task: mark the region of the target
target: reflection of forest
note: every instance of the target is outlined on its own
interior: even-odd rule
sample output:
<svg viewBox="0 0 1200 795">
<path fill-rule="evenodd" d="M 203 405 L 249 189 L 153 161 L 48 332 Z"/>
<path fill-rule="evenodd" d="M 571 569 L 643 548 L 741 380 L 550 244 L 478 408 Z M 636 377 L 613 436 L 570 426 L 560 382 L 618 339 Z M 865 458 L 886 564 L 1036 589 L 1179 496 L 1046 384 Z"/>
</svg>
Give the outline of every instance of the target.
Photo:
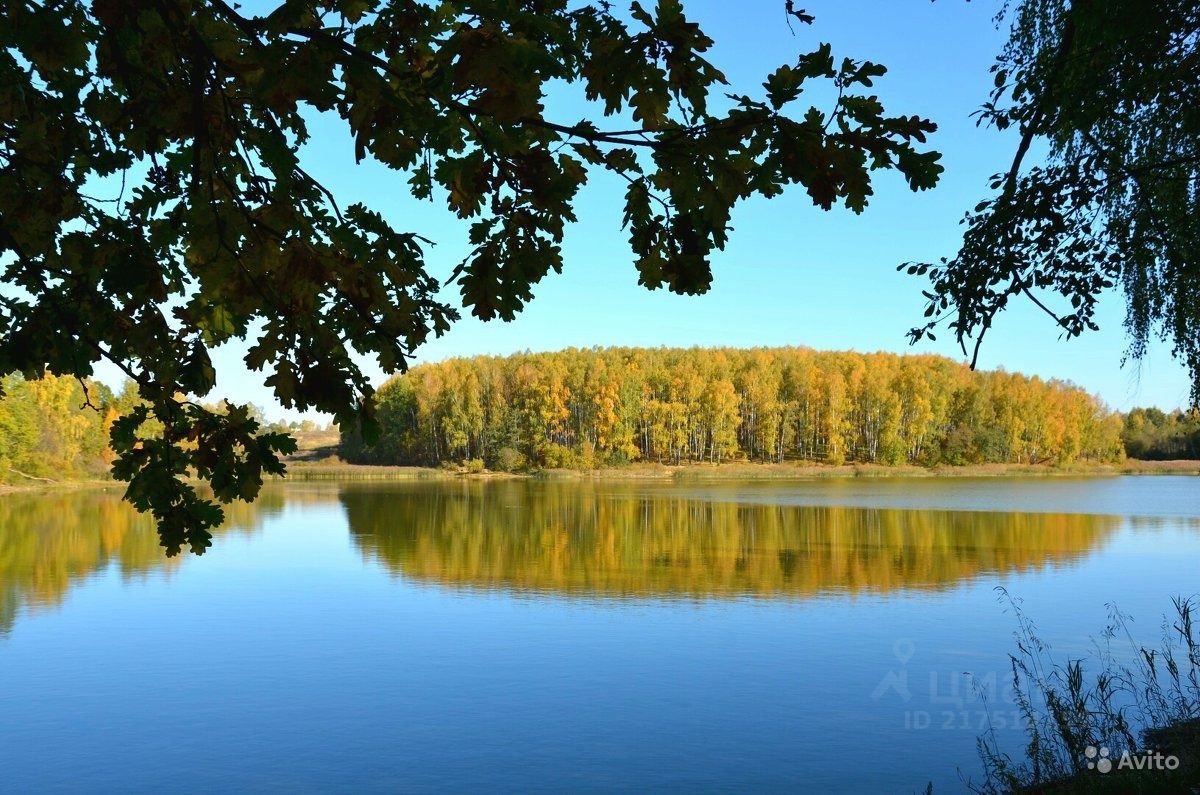
<svg viewBox="0 0 1200 795">
<path fill-rule="evenodd" d="M 780 506 L 715 502 L 657 492 L 651 496 L 618 484 L 532 482 L 517 480 L 267 488 L 256 503 L 227 505 L 228 522 L 218 534 L 255 531 L 286 504 L 327 504 L 340 499 L 354 544 L 395 573 L 415 580 L 458 586 L 503 588 L 599 595 L 807 595 L 826 590 L 864 591 L 945 586 L 972 576 L 1068 561 L 1099 545 L 1124 519 L 1102 516 Z M 121 501 L 119 490 L 8 494 L 0 500 L 0 634 L 10 627 L 20 610 L 59 604 L 74 584 L 110 566 L 127 578 L 175 568 L 181 558 L 165 558 L 151 521 Z"/>
<path fill-rule="evenodd" d="M 983 573 L 1011 571 L 1074 559 L 1093 548 L 1120 524 L 1116 517 L 1063 514 L 997 513 L 755 505 L 704 501 L 659 494 L 649 496 L 580 484 L 512 482 L 414 486 L 386 490 L 348 486 L 340 492 L 353 536 L 364 552 L 402 576 L 450 585 L 525 589 L 605 595 L 807 595 L 827 590 L 862 591 L 945 586 Z"/>
<path fill-rule="evenodd" d="M 0 634 L 10 628 L 19 610 L 60 604 L 73 584 L 98 571 L 115 566 L 123 577 L 143 576 L 157 570 L 173 569 L 181 558 L 166 558 L 150 517 L 142 515 L 121 499 L 121 491 L 115 488 L 102 491 L 92 490 L 9 494 L 0 499 Z M 238 502 L 225 507 L 227 522 L 217 533 L 256 530 L 265 517 L 281 511 L 285 496 L 281 489 L 265 489 L 260 499 L 252 505 Z"/>
</svg>

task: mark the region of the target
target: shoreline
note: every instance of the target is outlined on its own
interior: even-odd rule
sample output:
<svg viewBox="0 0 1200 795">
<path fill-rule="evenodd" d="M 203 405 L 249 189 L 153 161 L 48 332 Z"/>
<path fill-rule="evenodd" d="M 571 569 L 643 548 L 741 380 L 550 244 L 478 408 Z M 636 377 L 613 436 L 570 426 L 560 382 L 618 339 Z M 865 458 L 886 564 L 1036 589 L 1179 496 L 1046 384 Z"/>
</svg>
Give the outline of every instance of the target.
<svg viewBox="0 0 1200 795">
<path fill-rule="evenodd" d="M 79 480 L 55 480 L 25 484 L 19 483 L 0 484 L 0 496 L 18 493 L 54 492 L 68 490 L 76 490 L 118 488 L 124 491 L 126 483 L 113 480 L 87 479 Z"/>
<path fill-rule="evenodd" d="M 1118 464 L 1077 464 L 1069 466 L 1001 464 L 925 467 L 905 465 L 849 464 L 836 466 L 811 463 L 737 463 L 672 465 L 641 463 L 590 470 L 551 469 L 522 472 L 470 471 L 462 467 L 432 467 L 311 462 L 289 462 L 287 477 L 267 476 L 266 482 L 300 483 L 346 481 L 489 480 L 638 481 L 811 480 L 858 478 L 1004 478 L 1027 477 L 1111 477 L 1125 475 L 1179 475 L 1200 476 L 1200 460 L 1141 461 L 1128 460 Z M 83 479 L 25 483 L 0 484 L 0 495 L 86 489 L 125 488 L 125 484 L 115 480 Z"/>
<path fill-rule="evenodd" d="M 813 480 L 843 478 L 977 478 L 1000 477 L 1108 477 L 1124 475 L 1200 475 L 1200 460 L 1143 461 L 1129 460 L 1118 464 L 1076 464 L 1067 466 L 1002 464 L 926 467 L 905 465 L 849 464 L 837 466 L 811 463 L 740 463 L 670 465 L 643 463 L 589 470 L 547 469 L 522 472 L 469 471 L 464 467 L 428 467 L 310 462 L 290 464 L 287 477 L 271 479 L 304 482 L 327 480 L 538 479 L 547 480 L 640 480 L 673 481 L 735 480 Z"/>
</svg>

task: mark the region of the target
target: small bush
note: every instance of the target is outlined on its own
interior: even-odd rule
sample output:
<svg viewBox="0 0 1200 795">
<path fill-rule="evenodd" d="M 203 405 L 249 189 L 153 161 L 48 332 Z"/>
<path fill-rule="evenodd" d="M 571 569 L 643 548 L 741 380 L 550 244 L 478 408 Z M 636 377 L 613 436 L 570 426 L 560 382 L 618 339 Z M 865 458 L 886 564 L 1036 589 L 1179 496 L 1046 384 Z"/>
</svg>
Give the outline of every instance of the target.
<svg viewBox="0 0 1200 795">
<path fill-rule="evenodd" d="M 527 461 L 525 456 L 520 452 L 514 448 L 506 446 L 501 448 L 496 452 L 492 465 L 492 469 L 503 472 L 514 472 L 523 471 L 527 466 Z"/>
<path fill-rule="evenodd" d="M 596 468 L 597 464 L 597 457 L 593 447 L 588 446 L 582 448 L 579 452 L 575 454 L 575 459 L 576 468 L 583 470 L 592 470 Z"/>
<path fill-rule="evenodd" d="M 538 456 L 547 469 L 578 469 L 576 452 L 567 447 L 554 443 L 547 443 L 538 449 Z"/>
</svg>

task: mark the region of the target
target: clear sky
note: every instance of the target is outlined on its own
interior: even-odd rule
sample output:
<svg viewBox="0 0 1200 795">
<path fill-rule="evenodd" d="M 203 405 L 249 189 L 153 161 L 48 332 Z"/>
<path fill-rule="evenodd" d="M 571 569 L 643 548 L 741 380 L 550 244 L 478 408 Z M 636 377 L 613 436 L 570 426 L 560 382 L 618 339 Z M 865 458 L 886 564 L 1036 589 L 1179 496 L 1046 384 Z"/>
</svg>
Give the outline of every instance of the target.
<svg viewBox="0 0 1200 795">
<path fill-rule="evenodd" d="M 804 0 L 800 4 L 816 16 L 816 25 L 788 30 L 781 0 L 685 0 L 686 10 L 717 43 L 710 59 L 727 74 L 733 91 L 761 96 L 761 82 L 771 70 L 824 41 L 832 42 L 835 55 L 871 59 L 890 68 L 875 87 L 889 112 L 928 116 L 940 125 L 931 145 L 943 153 L 944 176 L 937 190 L 913 195 L 896 173 L 876 173 L 876 196 L 864 214 L 816 209 L 802 190 L 744 204 L 735 212 L 730 245 L 714 259 L 715 284 L 707 296 L 685 297 L 639 287 L 624 233 L 620 229 L 624 191 L 616 181 L 599 177 L 583 189 L 578 206 L 579 223 L 566 233 L 564 274 L 550 276 L 534 289 L 536 298 L 514 322 L 482 323 L 467 317 L 443 337 L 420 349 L 417 361 L 437 361 L 451 356 L 549 350 L 572 346 L 752 346 L 803 345 L 821 349 L 938 353 L 962 358 L 950 334 L 912 349 L 904 333 L 922 319 L 924 281 L 895 271 L 897 263 L 952 255 L 961 239 L 961 215 L 987 194 L 987 177 L 1008 167 L 1016 144 L 1015 135 L 977 127 L 970 115 L 984 101 L 991 83 L 989 68 L 1005 37 L 992 22 L 999 3 L 957 0 Z M 1115 292 L 1100 304 L 1100 331 L 1071 341 L 1061 340 L 1055 323 L 1033 306 L 1017 303 L 994 325 L 982 350 L 980 366 L 1068 379 L 1096 393 L 1117 410 L 1139 405 L 1181 406 L 1188 397 L 1186 373 L 1165 344 L 1154 345 L 1141 365 L 1122 366 L 1124 298 Z M 354 165 L 351 141 L 336 122 L 320 122 L 306 156 L 308 168 L 339 195 L 343 204 L 361 200 L 385 213 L 401 229 L 419 232 L 439 244 L 427 253 L 433 274 L 444 277 L 466 252 L 464 229 L 440 204 L 418 203 L 408 195 L 404 177 L 370 164 Z M 220 382 L 212 396 L 261 404 L 270 416 L 286 416 L 261 384 L 262 374 L 248 373 L 239 361 L 244 349 L 232 344 L 216 354 Z M 549 101 L 548 113 L 570 123 L 582 115 L 576 103 Z M 370 371 L 378 384 L 386 375 L 374 366 Z"/>
</svg>

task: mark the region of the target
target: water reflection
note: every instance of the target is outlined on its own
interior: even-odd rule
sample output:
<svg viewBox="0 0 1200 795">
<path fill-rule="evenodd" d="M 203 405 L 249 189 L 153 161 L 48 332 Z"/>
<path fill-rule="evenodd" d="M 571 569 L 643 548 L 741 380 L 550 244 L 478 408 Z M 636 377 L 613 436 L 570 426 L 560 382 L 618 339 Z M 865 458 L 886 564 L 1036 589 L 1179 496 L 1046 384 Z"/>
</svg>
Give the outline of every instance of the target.
<svg viewBox="0 0 1200 795">
<path fill-rule="evenodd" d="M 651 496 L 606 485 L 514 482 L 408 486 L 398 489 L 346 486 L 340 493 L 352 536 L 363 552 L 406 578 L 446 585 L 611 596 L 806 596 L 823 592 L 945 587 L 982 574 L 1011 572 L 1074 560 L 1093 549 L 1120 525 L 1118 517 L 1052 513 L 1009 513 L 736 504 L 655 493 Z"/>
<path fill-rule="evenodd" d="M 139 514 L 121 499 L 120 489 L 89 490 L 11 494 L 0 497 L 0 635 L 10 629 L 20 611 L 58 606 L 75 584 L 100 571 L 114 566 L 123 579 L 133 579 L 161 571 L 171 572 L 185 557 L 166 558 L 150 516 Z M 280 512 L 286 499 L 283 490 L 266 490 L 255 504 L 235 503 L 226 507 L 226 524 L 215 534 L 220 535 L 233 531 L 252 532 L 261 526 L 263 519 Z"/>
<path fill-rule="evenodd" d="M 741 504 L 659 492 L 651 495 L 612 485 L 513 481 L 335 486 L 304 489 L 266 488 L 257 503 L 229 505 L 226 524 L 216 535 L 257 532 L 266 518 L 280 514 L 286 504 L 341 504 L 353 543 L 363 556 L 408 579 L 456 587 L 489 588 L 599 596 L 806 596 L 828 591 L 881 591 L 945 587 L 976 576 L 1067 563 L 1095 548 L 1121 524 L 1117 517 L 1048 513 L 1015 513 Z M 118 490 L 5 495 L 0 501 L 0 634 L 10 628 L 20 611 L 57 606 L 75 584 L 112 567 L 125 579 L 172 571 L 185 559 L 164 557 L 151 521 L 122 502 Z"/>
</svg>

